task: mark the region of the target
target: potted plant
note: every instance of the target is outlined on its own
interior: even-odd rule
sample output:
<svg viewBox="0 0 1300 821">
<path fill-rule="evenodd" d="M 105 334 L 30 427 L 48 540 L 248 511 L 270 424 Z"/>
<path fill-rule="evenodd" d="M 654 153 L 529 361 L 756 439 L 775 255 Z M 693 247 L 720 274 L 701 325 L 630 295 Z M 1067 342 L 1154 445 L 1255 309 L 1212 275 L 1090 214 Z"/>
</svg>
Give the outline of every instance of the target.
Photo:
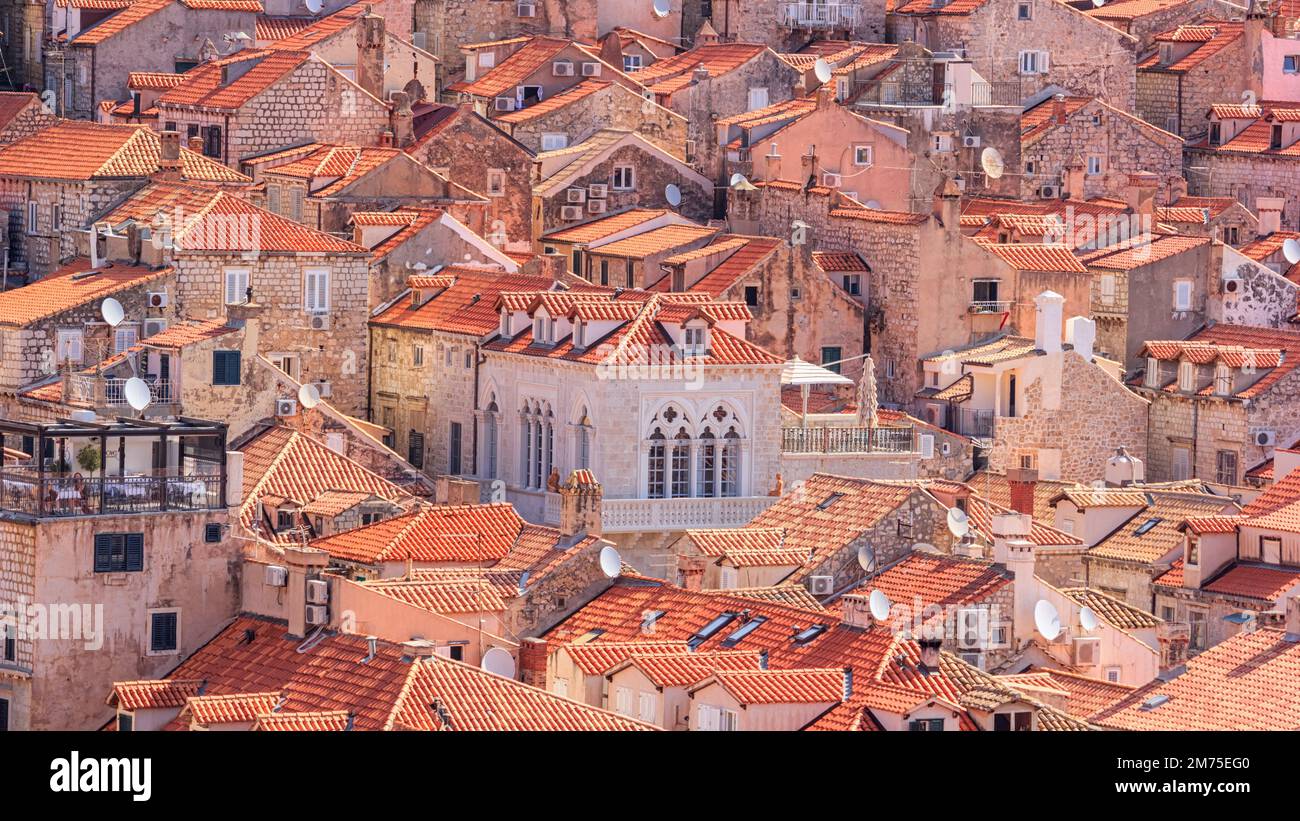
<svg viewBox="0 0 1300 821">
<path fill-rule="evenodd" d="M 101 466 L 101 457 L 99 449 L 92 445 L 88 444 L 80 449 L 77 454 L 77 460 L 82 469 L 88 474 L 97 472 Z"/>
</svg>

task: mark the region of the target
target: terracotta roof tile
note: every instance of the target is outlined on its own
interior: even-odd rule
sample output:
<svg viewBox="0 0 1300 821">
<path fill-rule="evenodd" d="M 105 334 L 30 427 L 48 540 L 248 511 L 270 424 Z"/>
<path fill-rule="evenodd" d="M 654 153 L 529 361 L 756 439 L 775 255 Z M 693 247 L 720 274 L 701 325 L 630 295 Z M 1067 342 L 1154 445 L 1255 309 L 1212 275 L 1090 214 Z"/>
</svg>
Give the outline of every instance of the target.
<svg viewBox="0 0 1300 821">
<path fill-rule="evenodd" d="M 1300 569 L 1275 567 L 1241 563 L 1234 563 L 1231 567 L 1211 581 L 1203 585 L 1202 589 L 1211 593 L 1257 599 L 1273 603 L 1300 587 Z"/>
<path fill-rule="evenodd" d="M 344 731 L 351 726 L 351 714 L 346 710 L 334 710 L 332 711 L 306 711 L 282 713 L 267 713 L 258 716 L 250 729 L 254 731 L 288 731 L 311 732 Z"/>
<path fill-rule="evenodd" d="M 372 320 L 372 325 L 400 327 L 413 330 L 421 329 L 480 336 L 491 334 L 498 328 L 500 320 L 494 305 L 499 294 L 512 291 L 541 291 L 551 286 L 552 278 L 457 267 L 443 269 L 445 274 L 454 278 L 453 284 L 418 307 L 413 307 L 410 298 L 400 298 Z"/>
<path fill-rule="evenodd" d="M 1088 607 L 1101 618 L 1112 625 L 1123 630 L 1133 630 L 1157 628 L 1163 621 L 1152 614 L 1135 607 L 1099 590 L 1085 587 L 1060 588 L 1062 593 L 1079 604 Z"/>
<path fill-rule="evenodd" d="M 150 347 L 159 348 L 180 349 L 192 344 L 235 332 L 237 329 L 229 325 L 225 319 L 203 320 L 205 321 L 181 320 L 170 324 L 163 330 L 140 341 Z"/>
<path fill-rule="evenodd" d="M 190 697 L 178 718 L 182 720 L 189 718 L 194 724 L 205 727 L 217 724 L 242 723 L 252 723 L 260 715 L 270 713 L 275 710 L 282 697 L 278 691 L 265 693 L 239 693 L 220 695 Z"/>
<path fill-rule="evenodd" d="M 200 65 L 186 73 L 184 82 L 161 95 L 157 101 L 160 106 L 196 107 L 214 110 L 232 111 L 240 108 L 256 96 L 266 91 L 309 60 L 314 59 L 310 51 L 244 50 L 231 56 Z M 238 75 L 223 83 L 228 73 Z"/>
<path fill-rule="evenodd" d="M 183 678 L 155 681 L 147 680 L 120 682 L 115 683 L 108 704 L 118 706 L 120 710 L 129 711 L 175 707 L 182 707 L 190 697 L 197 695 L 205 684 L 202 680 Z"/>
<path fill-rule="evenodd" d="M 1180 43 L 1201 43 L 1192 52 L 1168 65 L 1161 65 L 1159 51 L 1138 63 L 1139 70 L 1153 70 L 1173 72 L 1185 72 L 1195 68 L 1241 39 L 1243 32 L 1243 23 L 1211 20 L 1195 24 L 1183 25 L 1156 35 L 1155 42 Z"/>
<path fill-rule="evenodd" d="M 718 228 L 690 225 L 667 225 L 592 249 L 592 253 L 603 255 L 642 259 L 649 256 L 662 253 L 712 237 L 720 232 Z"/>
<path fill-rule="evenodd" d="M 930 605 L 948 606 L 984 602 L 1012 581 L 1010 574 L 991 563 L 978 560 L 913 552 L 902 560 L 871 577 L 865 582 L 862 590 L 881 590 L 894 602 L 902 603 L 911 608 L 913 600 L 919 597 L 923 607 Z"/>
<path fill-rule="evenodd" d="M 367 3 L 357 3 L 312 21 L 308 25 L 301 27 L 274 43 L 275 49 L 307 51 L 328 39 L 348 29 L 367 12 Z"/>
<path fill-rule="evenodd" d="M 258 43 L 282 40 L 311 25 L 317 18 L 309 17 L 277 17 L 262 15 L 257 18 L 255 32 L 255 39 Z"/>
<path fill-rule="evenodd" d="M 1150 503 L 1144 501 L 1142 509 L 1088 550 L 1088 555 L 1099 558 L 1148 564 L 1155 562 L 1182 543 L 1182 535 L 1177 527 L 1189 517 L 1216 515 L 1228 509 L 1235 509 L 1230 498 L 1202 494 L 1152 492 Z"/>
<path fill-rule="evenodd" d="M 136 125 L 108 125 L 75 120 L 65 120 L 0 149 L 0 175 L 27 178 L 44 178 L 68 180 L 86 180 L 147 177 L 157 172 L 161 150 L 160 137 L 148 128 Z M 208 158 L 182 147 L 182 174 L 187 180 L 238 183 L 252 182 L 247 177 Z"/>
<path fill-rule="evenodd" d="M 788 670 L 733 670 L 719 671 L 692 687 L 692 692 L 710 683 L 718 683 L 743 706 L 759 704 L 837 703 L 843 699 L 845 672 L 840 669 L 801 668 Z"/>
<path fill-rule="evenodd" d="M 141 286 L 173 274 L 172 267 L 155 269 L 121 264 L 110 264 L 91 270 L 89 259 L 79 258 L 37 281 L 22 287 L 0 292 L 0 325 L 24 326 L 69 310 L 95 302 L 124 290 Z"/>
<path fill-rule="evenodd" d="M 1088 271 L 1079 261 L 1069 246 L 1061 244 L 1035 243 L 981 243 L 983 248 L 1001 259 L 1014 268 L 1021 270 L 1084 274 Z"/>
<path fill-rule="evenodd" d="M 582 244 L 594 242 L 622 232 L 669 213 L 662 209 L 641 209 L 637 208 L 614 214 L 574 226 L 556 230 L 542 237 L 542 242 L 550 241 Z"/>
<path fill-rule="evenodd" d="M 363 586 L 389 597 L 433 612 L 447 614 L 488 613 L 503 613 L 507 606 L 500 592 L 485 579 L 462 578 L 435 581 L 429 580 L 389 580 L 364 582 Z"/>
<path fill-rule="evenodd" d="M 511 54 L 482 76 L 458 89 L 460 93 L 483 98 L 490 98 L 502 95 L 506 92 L 512 97 L 517 86 L 552 60 L 570 45 L 570 41 L 542 36 L 535 37 Z"/>
<path fill-rule="evenodd" d="M 505 114 L 497 118 L 498 122 L 514 125 L 530 121 L 557 111 L 592 95 L 610 86 L 609 82 L 588 78 L 572 87 L 523 109 Z"/>
</svg>

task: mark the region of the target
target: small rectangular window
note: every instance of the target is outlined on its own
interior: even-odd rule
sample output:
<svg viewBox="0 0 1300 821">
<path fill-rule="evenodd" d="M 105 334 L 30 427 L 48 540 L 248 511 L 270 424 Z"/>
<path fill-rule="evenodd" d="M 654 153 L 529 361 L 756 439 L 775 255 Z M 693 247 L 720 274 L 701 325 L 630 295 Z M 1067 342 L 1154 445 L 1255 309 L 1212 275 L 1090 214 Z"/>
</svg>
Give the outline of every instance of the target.
<svg viewBox="0 0 1300 821">
<path fill-rule="evenodd" d="M 744 293 L 744 299 L 747 306 L 756 307 L 759 302 L 759 288 L 756 286 L 745 286 Z"/>
<path fill-rule="evenodd" d="M 620 165 L 613 168 L 612 188 L 617 191 L 631 191 L 635 189 L 635 175 L 633 167 L 628 165 Z"/>
<path fill-rule="evenodd" d="M 94 573 L 112 572 L 138 572 L 143 570 L 143 533 L 112 533 L 110 534 L 96 534 L 94 538 Z"/>
<path fill-rule="evenodd" d="M 206 523 L 204 531 L 204 541 L 207 543 L 219 543 L 221 540 L 222 527 L 220 523 Z"/>
<path fill-rule="evenodd" d="M 855 164 L 861 166 L 870 166 L 873 162 L 873 147 L 868 145 L 855 147 Z"/>
<path fill-rule="evenodd" d="M 1019 2 L 1017 8 L 1017 20 L 1028 20 L 1032 19 L 1032 4 L 1029 2 Z"/>
<path fill-rule="evenodd" d="M 161 653 L 172 652 L 178 649 L 178 618 L 179 614 L 175 611 L 166 611 L 150 613 L 150 651 L 154 653 Z"/>
<path fill-rule="evenodd" d="M 218 350 L 213 352 L 213 373 L 212 384 L 216 386 L 236 386 L 241 384 L 241 352 L 237 350 Z"/>
<path fill-rule="evenodd" d="M 503 170 L 488 170 L 487 189 L 487 195 L 495 197 L 504 196 L 505 192 L 506 175 Z"/>
<path fill-rule="evenodd" d="M 1283 59 L 1283 73 L 1292 74 L 1300 73 L 1300 55 L 1286 55 Z"/>
</svg>

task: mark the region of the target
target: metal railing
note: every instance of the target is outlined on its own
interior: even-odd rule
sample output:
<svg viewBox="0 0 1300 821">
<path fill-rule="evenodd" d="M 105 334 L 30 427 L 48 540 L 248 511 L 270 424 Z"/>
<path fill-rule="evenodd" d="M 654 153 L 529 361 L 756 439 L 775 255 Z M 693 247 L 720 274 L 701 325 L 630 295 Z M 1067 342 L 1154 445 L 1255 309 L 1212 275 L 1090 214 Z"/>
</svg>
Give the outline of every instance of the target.
<svg viewBox="0 0 1300 821">
<path fill-rule="evenodd" d="M 863 453 L 914 453 L 917 449 L 915 429 L 910 427 L 786 427 L 782 429 L 782 452 L 789 454 L 840 454 Z"/>
<path fill-rule="evenodd" d="M 188 476 L 121 476 L 41 475 L 35 468 L 24 467 L 0 469 L 0 509 L 41 517 L 54 517 L 147 512 L 209 510 L 224 507 L 221 476 L 213 474 Z"/>
<path fill-rule="evenodd" d="M 978 314 L 998 314 L 1007 312 L 1013 304 L 1009 301 L 972 301 L 969 306 L 968 312 Z"/>
<path fill-rule="evenodd" d="M 848 28 L 856 26 L 859 18 L 860 4 L 854 3 L 809 2 L 784 3 L 782 10 L 783 24 L 790 28 L 825 29 Z"/>
<path fill-rule="evenodd" d="M 128 405 L 125 395 L 125 385 L 129 378 L 100 376 L 79 373 L 69 376 L 69 400 L 85 402 L 95 406 L 124 407 Z M 163 404 L 172 403 L 177 393 L 175 385 L 171 380 L 159 380 L 151 381 L 147 379 L 154 404 Z"/>
<path fill-rule="evenodd" d="M 965 436 L 976 438 L 993 438 L 996 425 L 996 416 L 992 410 L 976 410 L 953 407 L 950 413 L 948 429 L 955 433 Z"/>
</svg>

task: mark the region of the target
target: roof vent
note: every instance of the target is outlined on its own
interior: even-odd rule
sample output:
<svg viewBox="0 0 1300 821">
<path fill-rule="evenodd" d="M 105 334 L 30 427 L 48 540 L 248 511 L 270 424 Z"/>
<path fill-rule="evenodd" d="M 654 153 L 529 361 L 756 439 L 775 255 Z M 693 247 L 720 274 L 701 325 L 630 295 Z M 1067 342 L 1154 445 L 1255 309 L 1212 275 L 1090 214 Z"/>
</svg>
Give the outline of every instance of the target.
<svg viewBox="0 0 1300 821">
<path fill-rule="evenodd" d="M 1142 704 L 1141 709 L 1148 711 L 1153 710 L 1159 707 L 1169 701 L 1169 696 L 1165 694 L 1158 694 L 1149 698 Z"/>
</svg>

